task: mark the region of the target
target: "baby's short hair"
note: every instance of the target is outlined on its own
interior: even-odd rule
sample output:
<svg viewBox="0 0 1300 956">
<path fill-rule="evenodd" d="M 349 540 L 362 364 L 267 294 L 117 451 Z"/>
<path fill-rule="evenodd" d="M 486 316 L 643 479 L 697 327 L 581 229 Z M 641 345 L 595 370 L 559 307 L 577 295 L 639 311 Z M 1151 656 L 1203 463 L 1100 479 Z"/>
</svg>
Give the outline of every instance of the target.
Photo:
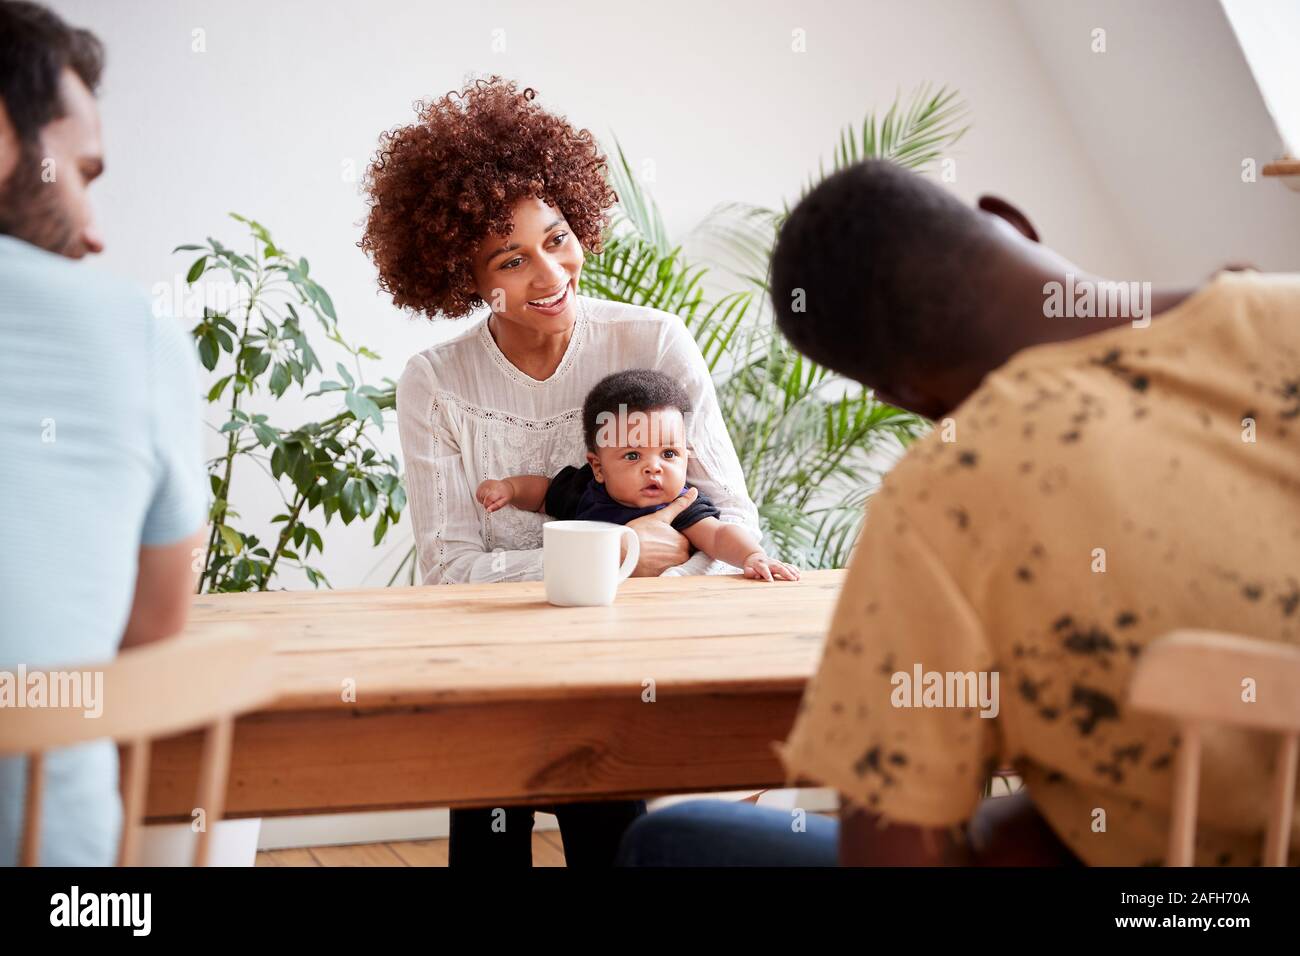
<svg viewBox="0 0 1300 956">
<path fill-rule="evenodd" d="M 594 454 L 597 450 L 596 438 L 601 424 L 600 417 L 604 412 L 617 416 L 622 409 L 628 412 L 645 412 L 665 408 L 677 408 L 688 422 L 693 408 L 689 397 L 682 385 L 662 372 L 652 369 L 632 369 L 606 375 L 591 390 L 585 400 L 583 408 L 584 437 L 587 449 Z"/>
</svg>

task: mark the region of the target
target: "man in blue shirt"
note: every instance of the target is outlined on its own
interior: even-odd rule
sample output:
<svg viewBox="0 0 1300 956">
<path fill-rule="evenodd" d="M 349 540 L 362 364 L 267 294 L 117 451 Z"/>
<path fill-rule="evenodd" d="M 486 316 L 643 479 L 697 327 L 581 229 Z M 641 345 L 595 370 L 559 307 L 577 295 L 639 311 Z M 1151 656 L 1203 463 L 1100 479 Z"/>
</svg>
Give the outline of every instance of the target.
<svg viewBox="0 0 1300 956">
<path fill-rule="evenodd" d="M 183 629 L 210 501 L 202 456 L 197 367 L 188 334 L 175 320 L 154 318 L 148 299 L 127 284 L 72 261 L 102 250 L 88 199 L 88 187 L 104 168 L 94 92 L 103 65 L 100 41 L 35 4 L 0 0 L 0 444 L 7 458 L 0 472 L 0 673 L 27 668 L 77 667 L 113 659 L 118 648 L 163 639 Z M 107 865 L 114 861 L 120 825 L 116 747 L 108 740 L 47 754 L 40 863 L 47 865 Z M 23 814 L 25 758 L 0 758 L 0 866 L 16 863 Z"/>
</svg>

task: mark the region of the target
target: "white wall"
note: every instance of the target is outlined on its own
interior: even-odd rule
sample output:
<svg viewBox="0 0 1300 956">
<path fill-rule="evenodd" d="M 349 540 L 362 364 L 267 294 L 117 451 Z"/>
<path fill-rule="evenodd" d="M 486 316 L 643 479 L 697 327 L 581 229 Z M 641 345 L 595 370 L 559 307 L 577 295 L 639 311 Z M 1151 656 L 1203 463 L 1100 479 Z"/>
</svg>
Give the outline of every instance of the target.
<svg viewBox="0 0 1300 956">
<path fill-rule="evenodd" d="M 960 195 L 996 192 L 1023 203 L 1055 246 L 1093 268 L 1128 275 L 1162 254 L 1140 217 L 1125 215 L 1095 171 L 1096 155 L 1071 124 L 1064 94 L 1032 43 L 1019 10 L 1011 1 L 816 3 L 774 0 L 722 3 L 673 0 L 651 4 L 448 3 L 146 0 L 50 0 L 69 21 L 93 28 L 108 44 L 109 62 L 101 99 L 108 151 L 108 171 L 95 192 L 108 245 L 103 264 L 146 285 L 175 282 L 190 260 L 168 254 L 172 246 L 213 234 L 232 244 L 241 233 L 224 215 L 231 209 L 257 217 L 294 253 L 307 256 L 338 306 L 345 334 L 383 354 L 372 378 L 397 377 L 408 355 L 452 331 L 401 315 L 376 290 L 372 268 L 356 246 L 364 204 L 344 165 L 361 170 L 381 130 L 409 119 L 413 100 L 460 86 L 467 71 L 506 73 L 540 89 L 543 102 L 603 137 L 616 130 L 635 166 L 653 158 L 658 176 L 653 187 L 671 228 L 681 234 L 719 200 L 777 203 L 796 192 L 820 156 L 828 155 L 840 128 L 924 80 L 954 85 L 970 100 L 974 127 L 955 153 Z M 377 585 L 388 578 L 364 528 L 334 523 L 327 534 L 322 566 L 336 586 Z M 269 516 L 276 501 L 259 472 L 236 473 L 235 503 L 246 516 Z M 329 414 L 310 410 L 293 395 L 264 407 L 280 425 Z M 1168 155 L 1158 153 L 1128 167 L 1144 183 L 1163 179 Z M 1064 6 L 1053 2 L 1027 18 L 1039 35 Z M 393 539 L 394 559 L 409 540 L 409 517 Z M 807 31 L 807 53 L 791 52 L 795 28 Z M 192 52 L 192 30 L 205 30 L 206 53 Z M 492 52 L 493 29 L 505 29 L 506 52 Z M 304 587 L 302 578 L 287 572 L 283 584 Z M 395 426 L 387 443 L 398 451 Z"/>
<path fill-rule="evenodd" d="M 1021 0 L 1017 3 L 1064 106 L 1072 118 L 1089 161 L 1100 173 L 1108 186 L 1108 206 L 1144 252 L 1147 279 L 1158 282 L 1195 283 L 1228 262 L 1250 262 L 1265 271 L 1300 271 L 1300 198 L 1275 179 L 1242 180 L 1242 160 L 1253 157 L 1257 168 L 1283 154 L 1283 143 L 1218 0 L 1082 0 L 1068 5 Z M 1097 27 L 1105 30 L 1106 51 L 1094 54 L 1090 38 Z M 1295 53 L 1300 37 L 1290 37 L 1294 83 L 1300 88 L 1300 69 Z"/>
</svg>

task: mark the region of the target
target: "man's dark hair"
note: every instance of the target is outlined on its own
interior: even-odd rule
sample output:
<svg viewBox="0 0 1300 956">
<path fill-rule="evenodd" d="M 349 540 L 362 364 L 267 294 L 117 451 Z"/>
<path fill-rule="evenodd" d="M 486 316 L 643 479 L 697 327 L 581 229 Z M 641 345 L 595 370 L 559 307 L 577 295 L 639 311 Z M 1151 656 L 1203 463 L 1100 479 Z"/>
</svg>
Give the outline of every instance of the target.
<svg viewBox="0 0 1300 956">
<path fill-rule="evenodd" d="M 652 369 L 632 369 L 607 375 L 592 388 L 585 400 L 583 408 L 584 437 L 588 450 L 595 454 L 597 450 L 596 438 L 599 426 L 598 416 L 605 411 L 617 416 L 622 409 L 628 412 L 646 412 L 666 408 L 677 408 L 685 418 L 692 412 L 691 401 L 682 385 L 663 373 Z"/>
<path fill-rule="evenodd" d="M 823 365 L 871 387 L 886 388 L 899 381 L 959 363 L 980 326 L 983 253 L 992 246 L 991 228 L 978 213 L 936 184 L 889 161 L 873 160 L 853 165 L 826 178 L 798 203 L 780 230 L 771 261 L 770 290 L 779 328 L 798 350 Z"/>
<path fill-rule="evenodd" d="M 59 90 L 60 77 L 65 68 L 71 68 L 93 94 L 98 86 L 104 63 L 104 51 L 101 42 L 88 30 L 70 27 L 54 13 L 34 3 L 0 0 L 0 95 L 20 142 L 29 146 L 37 141 L 41 129 L 65 113 Z"/>
</svg>

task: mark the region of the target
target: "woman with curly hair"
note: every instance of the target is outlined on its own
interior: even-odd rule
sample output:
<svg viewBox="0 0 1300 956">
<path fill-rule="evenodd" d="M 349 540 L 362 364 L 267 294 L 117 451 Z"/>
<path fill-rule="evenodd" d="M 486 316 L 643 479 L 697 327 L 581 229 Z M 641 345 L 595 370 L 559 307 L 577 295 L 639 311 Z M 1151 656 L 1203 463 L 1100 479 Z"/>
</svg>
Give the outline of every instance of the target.
<svg viewBox="0 0 1300 956">
<path fill-rule="evenodd" d="M 465 333 L 420 352 L 408 361 L 397 388 L 398 420 L 421 579 L 426 584 L 541 579 L 543 514 L 512 508 L 488 512 L 474 497 L 482 480 L 520 474 L 548 475 L 586 463 L 582 411 L 585 395 L 607 374 L 633 368 L 658 369 L 684 386 L 694 408 L 688 435 L 688 481 L 717 506 L 722 520 L 740 523 L 759 536 L 758 520 L 701 351 L 679 317 L 655 309 L 591 299 L 577 293 L 585 253 L 599 253 L 610 207 L 618 200 L 605 179 L 606 161 L 591 135 L 537 105 L 534 91 L 494 76 L 420 106 L 415 123 L 384 133 L 365 182 L 371 207 L 361 245 L 377 265 L 380 286 L 397 305 L 433 319 L 463 317 L 486 305 L 488 315 Z M 450 863 L 531 862 L 531 809 L 507 809 L 505 833 L 494 832 L 491 810 L 452 811 Z M 565 805 L 556 808 L 569 866 L 611 864 L 623 829 L 645 806 L 639 801 Z M 669 524 L 683 504 L 676 503 L 627 523 L 639 538 L 640 558 L 633 575 L 737 572 L 701 552 L 691 559 L 689 541 Z"/>
</svg>

